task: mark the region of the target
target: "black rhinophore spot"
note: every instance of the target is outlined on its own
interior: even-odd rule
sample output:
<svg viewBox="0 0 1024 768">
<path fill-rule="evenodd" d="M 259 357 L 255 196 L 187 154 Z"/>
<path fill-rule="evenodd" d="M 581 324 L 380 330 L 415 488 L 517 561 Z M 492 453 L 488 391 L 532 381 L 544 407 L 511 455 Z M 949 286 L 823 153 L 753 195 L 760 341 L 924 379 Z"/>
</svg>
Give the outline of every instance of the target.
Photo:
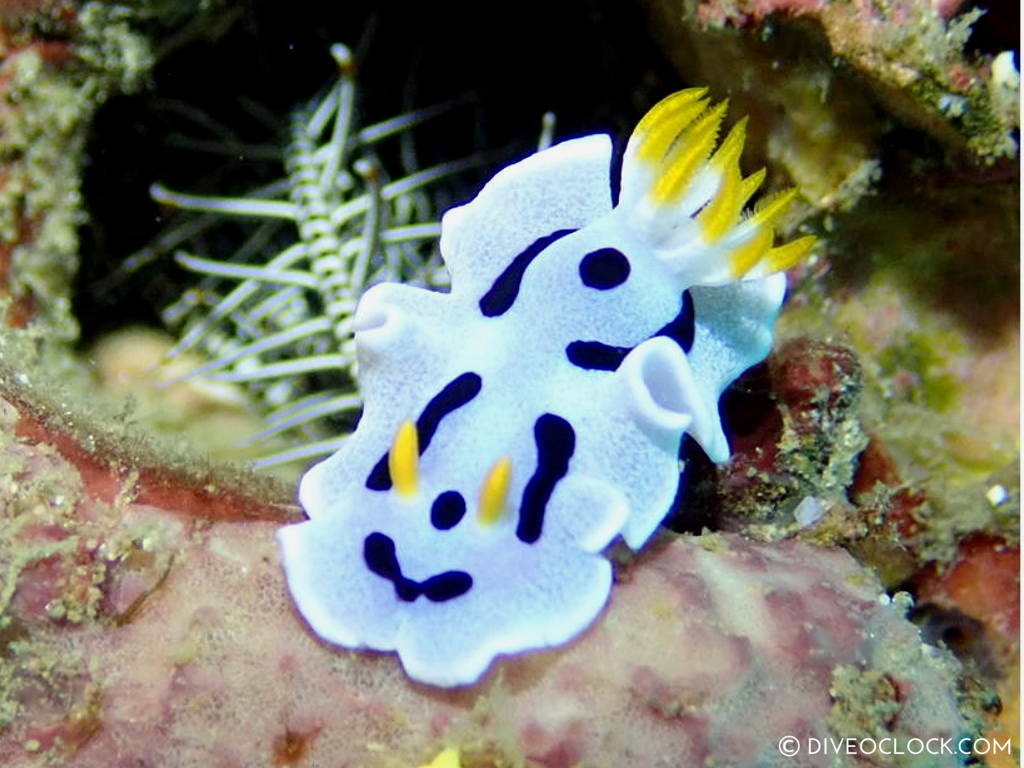
<svg viewBox="0 0 1024 768">
<path fill-rule="evenodd" d="M 558 482 L 568 471 L 569 461 L 575 450 L 575 433 L 570 423 L 565 418 L 546 412 L 535 421 L 534 433 L 538 454 L 537 467 L 524 488 L 516 536 L 525 543 L 532 544 L 541 537 L 547 504 Z"/>
<path fill-rule="evenodd" d="M 450 490 L 439 494 L 435 499 L 431 508 L 431 523 L 437 530 L 449 530 L 460 522 L 466 511 L 466 505 L 463 497 L 458 491 Z"/>
<path fill-rule="evenodd" d="M 500 316 L 509 310 L 517 298 L 523 276 L 528 266 L 543 250 L 556 241 L 576 231 L 575 229 L 560 229 L 537 239 L 511 261 L 480 300 L 479 306 L 484 316 L 489 317 Z"/>
<path fill-rule="evenodd" d="M 369 570 L 393 583 L 397 597 L 406 602 L 412 602 L 422 595 L 434 602 L 443 602 L 464 594 L 472 587 L 473 579 L 468 573 L 461 571 L 445 571 L 420 582 L 403 576 L 397 557 L 394 541 L 388 536 L 378 531 L 368 535 L 364 541 L 364 559 Z"/>
<path fill-rule="evenodd" d="M 429 401 L 416 422 L 420 456 L 427 449 L 442 419 L 449 414 L 471 401 L 482 389 L 482 378 L 476 373 L 468 372 L 462 374 L 451 381 L 436 395 Z M 366 487 L 371 490 L 385 491 L 393 487 L 388 464 L 388 455 L 386 451 L 372 469 L 366 480 Z"/>
<path fill-rule="evenodd" d="M 620 251 L 614 248 L 608 247 L 593 251 L 585 255 L 579 265 L 579 271 L 582 282 L 588 287 L 598 290 L 607 290 L 617 287 L 626 281 L 631 271 L 630 263 L 627 257 Z"/>
</svg>

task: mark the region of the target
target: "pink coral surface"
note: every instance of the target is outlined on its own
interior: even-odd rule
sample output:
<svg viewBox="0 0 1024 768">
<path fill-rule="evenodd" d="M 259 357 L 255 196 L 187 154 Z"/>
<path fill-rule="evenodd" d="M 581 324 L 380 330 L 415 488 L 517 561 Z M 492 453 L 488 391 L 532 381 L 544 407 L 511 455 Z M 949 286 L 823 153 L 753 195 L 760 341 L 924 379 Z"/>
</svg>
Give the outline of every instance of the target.
<svg viewBox="0 0 1024 768">
<path fill-rule="evenodd" d="M 257 510 L 246 518 L 208 518 L 189 511 L 133 501 L 146 491 L 130 470 L 119 495 L 96 498 L 93 476 L 82 475 L 70 454 L 35 436 L 0 445 L 2 481 L 12 490 L 2 511 L 7 532 L 0 553 L 7 586 L 0 640 L 5 663 L 0 682 L 0 764 L 100 766 L 247 766 L 251 765 L 412 766 L 428 760 L 444 745 L 458 745 L 466 767 L 514 764 L 566 768 L 579 764 L 647 766 L 835 764 L 833 756 L 782 757 L 775 748 L 781 736 L 955 736 L 966 728 L 956 706 L 954 662 L 923 643 L 899 606 L 879 597 L 879 584 L 846 553 L 790 540 L 763 546 L 737 536 L 665 537 L 620 570 L 610 606 L 586 635 L 565 648 L 502 660 L 477 687 L 445 691 L 412 684 L 391 655 L 346 652 L 320 644 L 294 612 L 282 579 L 273 538 L 277 525 Z M 20 419 L 16 408 L 6 408 L 7 434 Z M 869 707 L 857 705 L 870 690 Z"/>
</svg>

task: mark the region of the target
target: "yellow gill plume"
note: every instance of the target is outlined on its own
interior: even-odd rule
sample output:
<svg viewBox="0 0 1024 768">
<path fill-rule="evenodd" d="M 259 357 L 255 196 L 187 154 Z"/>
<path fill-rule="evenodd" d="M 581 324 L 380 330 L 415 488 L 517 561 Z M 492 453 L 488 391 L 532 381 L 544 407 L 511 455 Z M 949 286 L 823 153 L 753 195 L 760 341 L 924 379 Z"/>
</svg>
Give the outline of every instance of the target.
<svg viewBox="0 0 1024 768">
<path fill-rule="evenodd" d="M 749 219 L 750 223 L 756 226 L 771 227 L 798 194 L 796 188 L 790 188 L 761 198 L 757 203 L 752 214 Z"/>
<path fill-rule="evenodd" d="M 771 247 L 774 238 L 774 234 L 771 228 L 760 227 L 755 229 L 752 236 L 748 241 L 732 250 L 729 255 L 729 263 L 731 276 L 736 279 L 741 278 L 754 268 Z"/>
<path fill-rule="evenodd" d="M 797 188 L 791 188 L 764 198 L 758 202 L 753 212 L 743 224 L 753 229 L 753 235 L 743 244 L 732 250 L 728 256 L 731 275 L 737 279 L 742 278 L 758 266 L 757 275 L 766 275 L 785 270 L 793 266 L 805 257 L 817 240 L 814 236 L 806 236 L 774 248 L 771 247 L 774 240 L 774 224 L 797 195 Z"/>
<path fill-rule="evenodd" d="M 710 166 L 721 174 L 721 180 L 714 196 L 696 218 L 701 227 L 706 242 L 710 244 L 716 242 L 730 230 L 738 221 L 744 204 L 750 195 L 743 196 L 746 184 L 740 173 L 739 162 L 745 139 L 747 118 L 743 117 L 731 130 L 710 161 Z"/>
<path fill-rule="evenodd" d="M 419 448 L 418 432 L 414 423 L 407 420 L 400 425 L 397 431 L 388 456 L 388 465 L 394 488 L 400 496 L 409 497 L 417 493 L 418 481 L 418 470 Z"/>
<path fill-rule="evenodd" d="M 497 461 L 488 472 L 482 484 L 479 497 L 478 512 L 478 519 L 481 524 L 490 525 L 499 520 L 506 507 L 508 493 L 511 477 L 511 460 L 507 455 Z"/>
<path fill-rule="evenodd" d="M 765 258 L 770 272 L 782 271 L 790 268 L 803 260 L 817 241 L 816 236 L 808 235 L 775 248 L 770 249 Z"/>
<path fill-rule="evenodd" d="M 703 98 L 708 88 L 691 88 L 674 93 L 655 104 L 638 123 L 631 136 L 630 144 L 627 148 L 630 159 L 634 158 L 658 165 L 664 158 L 675 140 L 684 129 L 705 110 L 708 102 Z"/>
<path fill-rule="evenodd" d="M 749 200 L 760 187 L 766 176 L 766 169 L 761 167 L 758 171 L 743 179 L 740 185 L 740 193 L 739 197 L 741 210 Z"/>
<path fill-rule="evenodd" d="M 728 100 L 724 100 L 706 111 L 689 127 L 682 131 L 665 160 L 664 169 L 659 175 L 651 191 L 651 198 L 656 204 L 670 205 L 679 201 L 687 190 L 694 177 L 712 153 L 716 142 L 718 130 L 728 106 Z"/>
<path fill-rule="evenodd" d="M 728 106 L 727 99 L 711 107 L 706 88 L 691 88 L 671 95 L 657 103 L 639 122 L 630 139 L 623 165 L 623 200 L 637 201 L 644 196 L 654 207 L 649 212 L 659 219 L 673 214 L 673 206 L 682 200 L 700 173 L 706 168 L 717 173 L 719 180 L 711 199 L 695 217 L 706 245 L 711 245 L 731 236 L 740 240 L 740 245 L 726 244 L 723 268 L 731 279 L 761 277 L 790 267 L 805 257 L 815 241 L 811 236 L 773 248 L 775 222 L 796 195 L 796 190 L 789 190 L 763 199 L 750 214 L 744 216 L 744 208 L 766 178 L 764 168 L 745 178 L 740 173 L 739 162 L 746 136 L 747 121 L 744 117 L 732 128 L 715 151 L 718 132 Z"/>
<path fill-rule="evenodd" d="M 462 764 L 459 750 L 454 747 L 447 747 L 434 758 L 430 763 L 420 766 L 420 768 L 461 768 Z"/>
</svg>

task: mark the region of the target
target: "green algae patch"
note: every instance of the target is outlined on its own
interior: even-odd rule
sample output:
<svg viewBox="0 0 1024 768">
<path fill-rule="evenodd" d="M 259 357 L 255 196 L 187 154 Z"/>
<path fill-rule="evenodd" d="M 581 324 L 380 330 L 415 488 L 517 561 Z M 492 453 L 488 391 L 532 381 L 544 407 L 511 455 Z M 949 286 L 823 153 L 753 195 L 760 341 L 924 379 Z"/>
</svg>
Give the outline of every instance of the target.
<svg viewBox="0 0 1024 768">
<path fill-rule="evenodd" d="M 909 332 L 900 340 L 881 350 L 877 357 L 880 375 L 887 380 L 910 372 L 916 379 L 916 385 L 911 388 L 909 397 L 930 409 L 944 412 L 950 410 L 959 397 L 959 389 L 954 375 L 948 371 L 949 358 L 945 352 L 954 351 L 962 340 L 948 333 L 947 338 L 934 338 L 920 332 Z"/>
</svg>

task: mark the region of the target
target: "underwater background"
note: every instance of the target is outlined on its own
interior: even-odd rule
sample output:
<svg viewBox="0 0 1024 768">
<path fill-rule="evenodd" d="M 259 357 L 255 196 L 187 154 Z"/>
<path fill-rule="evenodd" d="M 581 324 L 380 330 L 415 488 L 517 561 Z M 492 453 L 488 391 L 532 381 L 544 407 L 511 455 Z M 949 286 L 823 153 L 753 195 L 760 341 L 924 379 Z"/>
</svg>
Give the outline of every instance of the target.
<svg viewBox="0 0 1024 768">
<path fill-rule="evenodd" d="M 289 2 L 0 0 L 0 291 L 4 321 L 0 339 L 0 762 L 12 765 L 339 765 L 388 767 L 789 765 L 1015 765 L 1019 763 L 1019 5 L 1013 2 L 781 0 L 567 0 L 504 6 Z M 494 172 L 547 142 L 606 131 L 622 141 L 652 103 L 681 87 L 707 85 L 714 99 L 730 98 L 727 123 L 749 115 L 744 171 L 767 167 L 767 190 L 796 186 L 800 194 L 779 229 L 820 238 L 812 256 L 793 270 L 771 357 L 739 378 L 720 402 L 733 458 L 716 466 L 688 443 L 679 505 L 656 540 L 635 556 L 615 549 L 616 581 L 610 605 L 583 637 L 562 648 L 501 660 L 477 686 L 443 692 L 408 681 L 392 655 L 351 653 L 320 644 L 293 611 L 272 537 L 280 524 L 303 519 L 294 488 L 311 455 L 253 470 L 247 463 L 345 434 L 357 409 L 286 425 L 281 412 L 326 392 L 358 393 L 358 371 L 303 372 L 266 382 L 183 375 L 265 333 L 241 323 L 213 323 L 191 350 L 169 352 L 241 278 L 185 270 L 176 251 L 213 261 L 254 263 L 295 241 L 294 227 L 183 211 L 181 194 L 239 197 L 289 180 L 284 163 L 290 112 L 325 92 L 339 75 L 329 46 L 340 41 L 355 54 L 355 131 L 421 108 L 439 113 L 365 149 L 390 183 L 438 166 L 451 172 L 395 200 L 410 222 L 430 224 L 449 206 L 467 201 Z M 781 754 L 780 737 L 969 740 L 974 755 Z M 416 268 L 403 279 L 444 288 L 431 239 L 400 255 Z M 318 317 L 326 302 L 315 290 L 273 318 L 275 331 Z M 229 372 L 321 353 L 285 343 L 270 358 L 244 354 L 216 369 Z M 352 167 L 354 196 L 374 183 Z"/>
</svg>

